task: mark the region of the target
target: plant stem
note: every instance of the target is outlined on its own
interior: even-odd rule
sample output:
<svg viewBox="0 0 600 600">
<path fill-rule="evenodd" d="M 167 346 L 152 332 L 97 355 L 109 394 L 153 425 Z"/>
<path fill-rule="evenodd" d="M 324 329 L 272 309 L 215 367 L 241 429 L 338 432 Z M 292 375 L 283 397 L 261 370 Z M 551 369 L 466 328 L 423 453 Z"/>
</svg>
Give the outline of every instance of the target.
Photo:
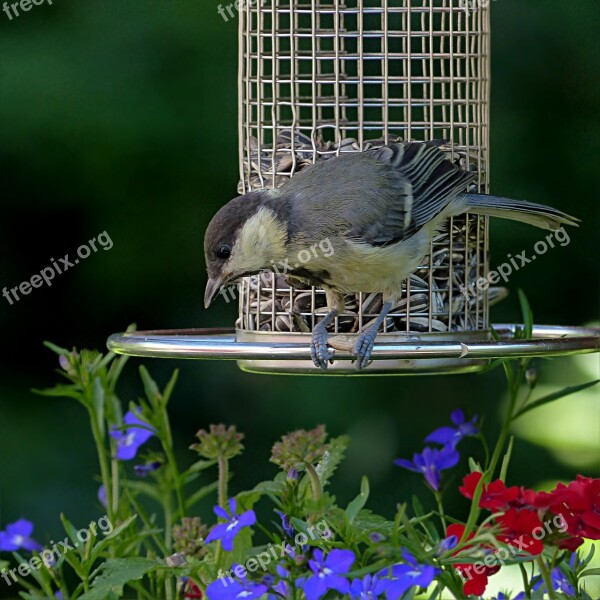
<svg viewBox="0 0 600 600">
<path fill-rule="evenodd" d="M 226 509 L 227 509 L 228 493 L 227 489 L 228 485 L 229 470 L 228 466 L 228 462 L 227 458 L 220 456 L 218 459 L 218 499 L 219 505 Z"/>
<path fill-rule="evenodd" d="M 545 563 L 542 555 L 538 555 L 536 558 L 536 562 L 540 571 L 545 584 L 547 589 L 549 600 L 556 600 L 556 595 L 555 595 L 550 573 Z"/>
<path fill-rule="evenodd" d="M 311 485 L 314 499 L 319 500 L 321 496 L 321 484 L 317 472 L 312 464 L 306 463 L 306 470 L 311 482 Z"/>
<path fill-rule="evenodd" d="M 111 480 L 107 461 L 105 453 L 104 441 L 98 427 L 96 414 L 94 412 L 90 407 L 89 412 L 92 431 L 97 451 L 101 475 L 102 483 L 105 490 L 107 502 L 107 509 L 108 517 L 111 522 L 114 522 L 114 514 L 112 502 L 112 497 L 113 493 L 111 485 Z"/>
<path fill-rule="evenodd" d="M 440 492 L 434 489 L 434 493 L 441 521 L 445 535 L 447 528 L 447 526 L 443 504 L 442 496 Z"/>
</svg>

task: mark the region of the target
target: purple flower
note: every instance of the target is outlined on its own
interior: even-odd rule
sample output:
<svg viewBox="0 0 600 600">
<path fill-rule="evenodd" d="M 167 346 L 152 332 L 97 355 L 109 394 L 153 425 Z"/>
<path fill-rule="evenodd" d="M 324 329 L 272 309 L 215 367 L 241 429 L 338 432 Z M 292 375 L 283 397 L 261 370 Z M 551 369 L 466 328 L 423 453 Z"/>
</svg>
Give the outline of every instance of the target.
<svg viewBox="0 0 600 600">
<path fill-rule="evenodd" d="M 316 549 L 313 555 L 313 559 L 309 560 L 309 566 L 313 574 L 307 578 L 303 577 L 296 580 L 296 585 L 303 590 L 307 600 L 317 600 L 327 593 L 328 590 L 333 589 L 343 594 L 347 594 L 350 589 L 350 584 L 346 576 L 355 559 L 353 552 L 346 550 L 333 549 L 325 559 L 322 549 Z"/>
<path fill-rule="evenodd" d="M 284 598 L 288 598 L 290 594 L 290 588 L 289 584 L 285 579 L 290 576 L 290 571 L 285 568 L 282 564 L 276 566 L 276 571 L 280 578 L 278 582 L 273 585 L 271 589 L 280 596 Z"/>
<path fill-rule="evenodd" d="M 385 591 L 387 581 L 379 579 L 377 575 L 373 576 L 369 574 L 362 579 L 354 579 L 351 584 L 350 589 L 350 597 L 354 600 L 369 600 L 377 598 Z"/>
<path fill-rule="evenodd" d="M 233 547 L 233 541 L 241 529 L 245 527 L 249 527 L 255 524 L 256 518 L 254 511 L 249 510 L 241 514 L 236 514 L 236 502 L 234 498 L 229 499 L 230 515 L 226 510 L 219 506 L 214 507 L 215 514 L 226 521 L 215 526 L 207 537 L 205 541 L 207 543 L 217 540 L 221 540 L 223 549 L 227 551 L 232 551 Z"/>
<path fill-rule="evenodd" d="M 152 472 L 158 470 L 162 466 L 162 462 L 158 461 L 155 461 L 141 465 L 135 465 L 134 468 L 135 474 L 140 477 L 145 477 Z"/>
<path fill-rule="evenodd" d="M 230 576 L 224 575 L 209 585 L 206 590 L 208 600 L 251 600 L 261 598 L 267 591 L 269 587 L 263 583 L 249 581 L 246 577 L 238 578 L 234 578 Z M 239 565 L 233 564 L 231 570 L 234 571 Z"/>
<path fill-rule="evenodd" d="M 274 511 L 280 516 L 282 523 L 282 528 L 286 536 L 290 538 L 293 538 L 295 530 L 291 522 L 290 517 L 283 512 L 278 510 Z"/>
<path fill-rule="evenodd" d="M 551 571 L 551 583 L 554 590 L 562 593 L 569 597 L 575 597 L 576 593 L 573 585 L 569 581 L 563 572 L 558 566 Z M 537 577 L 534 581 L 532 588 L 536 591 L 541 588 L 545 589 L 545 583 L 541 577 Z"/>
<path fill-rule="evenodd" d="M 384 535 L 378 532 L 371 532 L 369 535 L 369 539 L 374 543 L 378 543 L 384 540 L 385 539 Z"/>
<path fill-rule="evenodd" d="M 458 462 L 460 457 L 454 446 L 450 444 L 439 450 L 426 447 L 421 454 L 414 453 L 413 462 L 405 459 L 398 459 L 394 461 L 396 465 L 424 475 L 427 482 L 434 490 L 438 491 L 441 479 L 441 471 L 455 466 Z"/>
<path fill-rule="evenodd" d="M 124 418 L 124 424 L 130 426 L 124 430 L 114 430 L 109 433 L 111 437 L 117 440 L 117 452 L 116 457 L 120 460 L 131 460 L 135 457 L 139 448 L 151 437 L 155 434 L 155 430 L 139 418 L 140 409 L 138 406 L 133 413 L 132 411 L 127 412 Z"/>
<path fill-rule="evenodd" d="M 499 594 L 492 600 L 511 600 L 511 597 L 512 596 L 508 596 L 502 592 L 497 593 Z M 525 594 L 524 592 L 520 592 L 517 596 L 515 596 L 512 600 L 525 600 Z"/>
<path fill-rule="evenodd" d="M 443 554 L 454 548 L 458 543 L 458 537 L 455 535 L 451 535 L 443 540 L 440 544 L 438 551 L 438 556 Z"/>
<path fill-rule="evenodd" d="M 448 426 L 437 429 L 428 436 L 424 441 L 429 442 L 438 443 L 444 445 L 450 444 L 455 447 L 464 437 L 477 435 L 479 429 L 476 427 L 477 417 L 475 417 L 470 421 L 466 421 L 463 411 L 460 408 L 451 413 L 451 419 L 455 427 Z"/>
<path fill-rule="evenodd" d="M 396 600 L 402 596 L 407 590 L 414 586 L 423 588 L 427 588 L 435 578 L 441 571 L 430 565 L 421 565 L 416 560 L 409 552 L 404 551 L 403 556 L 404 564 L 397 564 L 389 568 L 382 571 L 378 574 L 381 577 L 387 576 L 391 578 L 383 580 L 385 583 L 386 599 L 390 600 Z"/>
<path fill-rule="evenodd" d="M 33 524 L 25 519 L 20 519 L 15 522 L 7 525 L 5 530 L 0 532 L 0 551 L 12 552 L 17 551 L 22 548 L 30 552 L 36 551 L 40 552 L 43 548 L 40 544 L 31 538 L 33 530 Z"/>
<path fill-rule="evenodd" d="M 98 491 L 97 496 L 100 503 L 106 508 L 108 507 L 108 504 L 106 490 L 105 486 L 103 484 L 99 487 Z"/>
</svg>

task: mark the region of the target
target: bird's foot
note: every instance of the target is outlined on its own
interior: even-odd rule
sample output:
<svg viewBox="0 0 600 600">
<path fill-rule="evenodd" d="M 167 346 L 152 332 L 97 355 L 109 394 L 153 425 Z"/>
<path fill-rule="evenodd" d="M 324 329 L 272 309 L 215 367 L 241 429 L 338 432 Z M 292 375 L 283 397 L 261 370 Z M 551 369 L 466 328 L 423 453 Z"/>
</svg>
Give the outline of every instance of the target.
<svg viewBox="0 0 600 600">
<path fill-rule="evenodd" d="M 373 326 L 364 330 L 359 336 L 354 346 L 353 353 L 356 357 L 356 361 L 355 365 L 358 370 L 361 370 L 367 367 L 371 360 L 371 355 L 379 327 Z"/>
<path fill-rule="evenodd" d="M 310 348 L 312 361 L 319 369 L 326 370 L 329 362 L 333 362 L 334 351 L 329 350 L 327 342 L 328 336 L 327 328 L 326 324 L 322 321 L 315 326 L 313 330 Z"/>
</svg>

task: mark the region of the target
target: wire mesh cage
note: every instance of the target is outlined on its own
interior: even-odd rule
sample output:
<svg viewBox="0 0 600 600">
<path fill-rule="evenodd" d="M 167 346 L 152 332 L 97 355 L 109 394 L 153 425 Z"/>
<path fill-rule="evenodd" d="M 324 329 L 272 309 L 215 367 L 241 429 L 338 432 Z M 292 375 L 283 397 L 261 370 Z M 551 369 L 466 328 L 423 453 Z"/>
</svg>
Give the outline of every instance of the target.
<svg viewBox="0 0 600 600">
<path fill-rule="evenodd" d="M 486 6 L 469 12 L 460 0 L 268 0 L 246 4 L 240 14 L 240 101 L 239 112 L 240 194 L 260 188 L 278 187 L 306 166 L 345 152 L 358 152 L 397 141 L 437 141 L 450 159 L 477 174 L 473 188 L 487 192 L 489 177 L 488 129 L 489 55 L 489 12 Z M 435 237 L 425 263 L 405 281 L 402 299 L 383 323 L 383 339 L 397 340 L 399 336 L 426 334 L 474 339 L 487 336 L 489 301 L 502 295 L 502 290 L 487 289 L 469 293 L 478 279 L 486 277 L 488 266 L 488 226 L 486 217 L 466 215 L 452 219 L 446 232 Z M 241 340 L 271 339 L 270 334 L 309 334 L 326 312 L 325 291 L 297 284 L 275 265 L 273 271 L 245 279 L 240 286 L 238 333 Z M 383 306 L 380 293 L 346 296 L 346 310 L 333 323 L 332 333 L 353 335 L 375 318 Z M 385 371 L 399 368 L 387 361 Z"/>
</svg>

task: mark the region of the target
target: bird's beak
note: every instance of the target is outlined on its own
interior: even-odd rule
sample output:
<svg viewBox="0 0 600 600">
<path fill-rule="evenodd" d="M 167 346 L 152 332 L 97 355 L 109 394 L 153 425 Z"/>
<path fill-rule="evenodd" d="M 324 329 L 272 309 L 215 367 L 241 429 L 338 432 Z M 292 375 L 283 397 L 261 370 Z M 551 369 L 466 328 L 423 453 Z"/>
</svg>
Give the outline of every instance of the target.
<svg viewBox="0 0 600 600">
<path fill-rule="evenodd" d="M 208 281 L 206 286 L 204 300 L 205 308 L 209 308 L 212 303 L 219 292 L 223 284 L 223 278 L 218 278 L 212 279 L 211 277 Z"/>
</svg>

